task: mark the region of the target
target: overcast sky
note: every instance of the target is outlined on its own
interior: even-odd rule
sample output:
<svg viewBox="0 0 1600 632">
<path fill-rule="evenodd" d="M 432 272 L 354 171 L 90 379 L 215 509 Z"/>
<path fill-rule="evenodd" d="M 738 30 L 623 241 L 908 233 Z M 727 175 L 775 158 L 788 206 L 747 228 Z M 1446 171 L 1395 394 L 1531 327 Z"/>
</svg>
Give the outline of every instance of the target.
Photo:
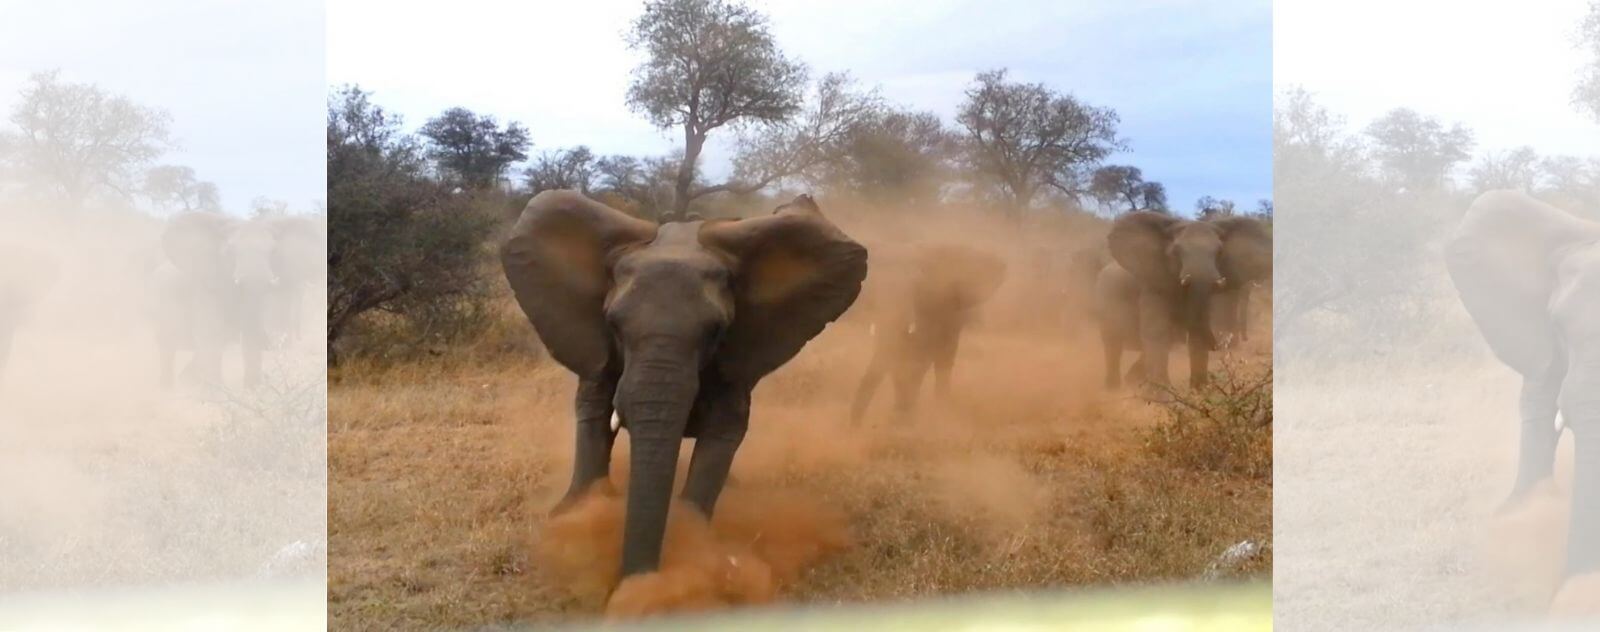
<svg viewBox="0 0 1600 632">
<path fill-rule="evenodd" d="M 7 118 L 28 75 L 39 70 L 60 69 L 62 80 L 95 84 L 148 106 L 166 109 L 173 117 L 173 133 L 182 146 L 159 161 L 193 167 L 199 178 L 217 183 L 227 209 L 242 213 L 256 195 L 283 200 L 300 211 L 325 198 L 325 144 L 324 3 L 320 0 L 141 0 L 137 2 L 0 0 L 0 109 Z"/>
<path fill-rule="evenodd" d="M 1279 0 L 1274 5 L 1274 75 L 1279 89 L 1298 83 L 1317 95 L 1318 101 L 1346 117 L 1351 129 L 1359 129 L 1391 108 L 1405 106 L 1450 122 L 1462 122 L 1476 131 L 1480 153 L 1530 145 L 1543 154 L 1595 155 L 1600 147 L 1600 126 L 1581 116 L 1569 102 L 1584 57 L 1574 46 L 1576 30 L 1586 11 L 1586 0 L 1541 0 L 1537 2 L 1475 2 L 1352 0 L 1337 3 L 1314 0 Z"/>
<path fill-rule="evenodd" d="M 1205 2 L 1168 0 L 1080 1 L 958 0 L 758 0 L 750 4 L 769 14 L 778 45 L 818 73 L 846 70 L 899 104 L 938 113 L 951 123 L 965 87 L 982 70 L 1009 66 L 1016 79 L 1041 82 L 1095 105 L 1112 107 L 1122 116 L 1121 133 L 1130 141 L 1131 153 L 1113 159 L 1143 167 L 1147 177 L 1167 184 L 1172 204 L 1187 211 L 1202 194 L 1230 198 L 1247 207 L 1270 195 L 1271 13 L 1268 0 Z M 403 114 L 412 129 L 447 107 L 460 106 L 527 124 L 537 151 L 586 144 L 599 154 L 663 155 L 678 145 L 680 132 L 659 132 L 625 106 L 624 97 L 637 56 L 624 45 L 623 35 L 643 4 L 636 0 L 516 3 L 474 0 L 444 4 L 377 0 L 328 0 L 328 81 L 332 84 L 356 83 L 374 92 L 377 103 Z M 725 173 L 729 146 L 724 142 L 708 150 L 707 170 Z"/>
</svg>

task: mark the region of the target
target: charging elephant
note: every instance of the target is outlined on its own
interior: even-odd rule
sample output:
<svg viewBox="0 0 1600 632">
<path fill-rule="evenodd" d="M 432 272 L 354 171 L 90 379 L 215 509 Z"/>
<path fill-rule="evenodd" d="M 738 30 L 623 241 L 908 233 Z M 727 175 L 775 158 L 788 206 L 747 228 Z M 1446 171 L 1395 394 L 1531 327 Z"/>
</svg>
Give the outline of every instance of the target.
<svg viewBox="0 0 1600 632">
<path fill-rule="evenodd" d="M 1600 572 L 1600 225 L 1514 191 L 1494 191 L 1482 194 L 1471 205 L 1445 249 L 1447 269 L 1465 307 L 1496 357 L 1522 376 L 1519 406 L 1521 432 L 1519 461 L 1515 483 L 1501 510 L 1523 499 L 1539 480 L 1552 476 L 1561 427 L 1573 430 L 1575 442 L 1575 467 L 1565 577 Z"/>
<path fill-rule="evenodd" d="M 1167 354 L 1173 344 L 1185 343 L 1189 349 L 1191 387 L 1206 385 L 1210 352 L 1219 348 L 1217 332 L 1237 330 L 1238 301 L 1246 286 L 1270 275 L 1272 241 L 1262 221 L 1238 216 L 1208 221 L 1189 220 L 1142 210 L 1124 215 L 1116 220 L 1106 240 L 1113 260 L 1127 274 L 1102 268 L 1096 291 L 1105 355 L 1108 387 L 1118 387 L 1122 352 L 1138 339 L 1139 367 L 1144 381 L 1157 385 L 1170 385 Z"/>
<path fill-rule="evenodd" d="M 975 316 L 976 309 L 991 298 L 1005 279 L 1006 263 L 993 255 L 957 245 L 922 246 L 908 262 L 910 279 L 905 285 L 890 283 L 883 298 L 888 302 L 873 321 L 874 343 L 873 354 L 852 400 L 851 417 L 853 423 L 859 423 L 883 377 L 893 375 L 896 414 L 903 417 L 912 410 L 928 370 L 933 371 L 935 393 L 942 398 L 948 395 L 951 375 L 962 332 Z"/>
<path fill-rule="evenodd" d="M 13 342 L 16 332 L 23 327 L 34 307 L 58 281 L 60 274 L 60 263 L 51 255 L 16 244 L 0 244 L 0 382 L 4 379 Z"/>
<path fill-rule="evenodd" d="M 788 361 L 855 301 L 867 271 L 867 251 L 826 220 L 811 196 L 800 196 L 766 216 L 743 219 L 656 223 L 634 218 L 573 191 L 545 191 L 530 200 L 499 251 L 504 272 L 518 302 L 552 357 L 579 377 L 575 405 L 577 425 L 573 480 L 557 511 L 569 506 L 596 481 L 606 478 L 617 428 L 626 427 L 631 437 L 630 472 L 623 530 L 621 574 L 625 586 L 630 578 L 658 570 L 681 439 L 696 438 L 682 495 L 708 517 L 725 483 L 735 453 L 747 431 L 752 390 L 763 377 Z"/>
<path fill-rule="evenodd" d="M 302 215 L 288 215 L 262 219 L 274 236 L 274 245 L 271 255 L 271 265 L 278 281 L 272 288 L 273 295 L 265 306 L 267 310 L 264 325 L 268 333 L 271 346 L 288 346 L 300 341 L 305 329 L 303 322 L 305 295 L 317 288 L 319 280 L 325 278 L 326 264 L 326 227 L 318 217 Z"/>
<path fill-rule="evenodd" d="M 153 272 L 160 382 L 163 388 L 173 387 L 177 351 L 188 350 L 194 354 L 185 373 L 197 381 L 214 386 L 222 383 L 222 356 L 232 345 L 240 346 L 244 385 L 251 388 L 261 382 L 263 355 L 286 329 L 302 289 L 323 263 L 316 255 L 318 233 L 298 227 L 287 218 L 259 218 L 243 220 L 219 213 L 191 212 L 172 217 L 162 233 L 161 244 L 165 258 Z"/>
</svg>

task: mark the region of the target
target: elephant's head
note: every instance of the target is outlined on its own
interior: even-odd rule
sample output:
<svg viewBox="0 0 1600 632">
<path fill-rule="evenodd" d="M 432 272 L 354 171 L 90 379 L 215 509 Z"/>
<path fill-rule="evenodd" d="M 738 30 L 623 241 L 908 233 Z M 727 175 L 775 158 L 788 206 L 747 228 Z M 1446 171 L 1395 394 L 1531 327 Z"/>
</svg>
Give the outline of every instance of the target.
<svg viewBox="0 0 1600 632">
<path fill-rule="evenodd" d="M 219 288 L 232 281 L 232 264 L 228 246 L 239 221 L 226 215 L 209 212 L 189 212 L 175 216 L 169 220 L 161 235 L 161 246 L 167 258 L 180 273 L 197 284 L 209 288 Z"/>
<path fill-rule="evenodd" d="M 744 219 L 658 224 L 629 216 L 572 191 L 547 191 L 530 200 L 501 250 L 503 267 L 517 299 L 554 359 L 583 377 L 618 372 L 624 388 L 665 380 L 688 388 L 675 396 L 691 398 L 700 370 L 706 369 L 732 384 L 749 386 L 788 360 L 854 301 L 866 272 L 866 251 L 824 218 L 810 196 L 801 196 L 767 216 Z M 666 369 L 675 375 L 649 374 Z"/>
<path fill-rule="evenodd" d="M 1209 221 L 1193 221 L 1153 212 L 1144 211 L 1126 214 L 1116 220 L 1108 237 L 1110 252 L 1115 261 L 1134 275 L 1144 289 L 1167 297 L 1193 346 L 1197 342 L 1206 347 L 1214 347 L 1217 342 L 1212 322 L 1213 298 L 1220 292 L 1235 291 L 1252 282 L 1267 278 L 1271 269 L 1271 238 L 1264 224 L 1253 218 L 1233 217 Z"/>
<path fill-rule="evenodd" d="M 274 237 L 274 247 L 271 254 L 271 265 L 280 282 L 289 285 L 300 285 L 309 283 L 323 275 L 326 268 L 326 228 L 319 217 L 301 215 L 271 217 L 269 224 Z"/>
<path fill-rule="evenodd" d="M 965 246 L 950 244 L 940 244 L 921 247 L 914 259 L 915 267 L 914 298 L 919 319 L 948 317 L 954 322 L 992 298 L 1006 278 L 1007 264 L 997 256 Z"/>
</svg>

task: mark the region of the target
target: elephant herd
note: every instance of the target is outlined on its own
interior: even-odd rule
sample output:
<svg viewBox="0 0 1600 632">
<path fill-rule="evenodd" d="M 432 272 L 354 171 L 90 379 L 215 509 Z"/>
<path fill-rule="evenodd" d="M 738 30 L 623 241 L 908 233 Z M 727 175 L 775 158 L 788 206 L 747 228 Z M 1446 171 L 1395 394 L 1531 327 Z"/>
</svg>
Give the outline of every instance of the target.
<svg viewBox="0 0 1600 632">
<path fill-rule="evenodd" d="M 223 384 L 222 360 L 225 352 L 237 344 L 241 360 L 242 384 L 246 387 L 258 386 L 262 380 L 263 352 L 296 343 L 303 329 L 301 318 L 306 293 L 324 273 L 325 234 L 319 223 L 310 216 L 264 216 L 247 219 L 211 212 L 188 212 L 169 219 L 160 237 L 160 254 L 149 273 L 159 381 L 162 389 L 172 389 L 182 377 L 188 384 L 218 386 Z M 186 351 L 192 355 L 185 371 L 177 372 L 178 353 Z"/>
<path fill-rule="evenodd" d="M 503 269 L 518 302 L 553 359 L 577 375 L 575 460 L 571 484 L 554 511 L 561 512 L 609 473 L 613 445 L 620 427 L 630 431 L 630 475 L 623 528 L 620 593 L 644 586 L 643 576 L 658 570 L 681 440 L 695 438 L 682 497 L 710 517 L 748 427 L 753 388 L 856 303 L 868 274 L 868 251 L 826 218 L 813 198 L 802 194 L 767 215 L 735 220 L 697 220 L 659 224 L 636 218 L 572 191 L 546 191 L 530 199 L 499 251 Z M 1095 277 L 1104 281 L 1106 302 L 1098 306 L 1108 357 L 1139 340 L 1145 373 L 1151 381 L 1165 382 L 1168 345 L 1184 340 L 1190 342 L 1193 382 L 1204 383 L 1205 358 L 1219 338 L 1210 328 L 1213 305 L 1238 306 L 1249 286 L 1270 273 L 1271 242 L 1264 226 L 1250 218 L 1198 223 L 1145 212 L 1119 218 L 1105 243 L 1109 258 Z M 872 314 L 873 356 L 850 406 L 857 420 L 885 375 L 894 379 L 898 412 L 908 411 L 930 369 L 938 392 L 947 391 L 961 332 L 1004 280 L 1006 267 L 998 257 L 956 245 L 926 246 L 892 267 L 912 271 L 878 291 L 899 300 Z M 1243 325 L 1236 319 L 1225 319 L 1231 333 Z"/>
<path fill-rule="evenodd" d="M 186 212 L 168 219 L 146 255 L 131 262 L 147 283 L 147 317 L 157 355 L 150 364 L 152 377 L 167 391 L 179 386 L 214 387 L 223 386 L 223 356 L 235 347 L 240 349 L 242 384 L 251 388 L 262 381 L 263 352 L 298 342 L 303 332 L 302 314 L 306 298 L 324 274 L 325 230 L 320 220 L 310 216 L 279 215 L 245 219 L 214 212 Z M 24 329 L 48 325 L 36 322 L 39 303 L 61 285 L 63 257 L 19 244 L 0 244 L 0 384 L 7 371 L 14 339 Z M 180 352 L 190 354 L 185 370 L 176 371 Z"/>
</svg>

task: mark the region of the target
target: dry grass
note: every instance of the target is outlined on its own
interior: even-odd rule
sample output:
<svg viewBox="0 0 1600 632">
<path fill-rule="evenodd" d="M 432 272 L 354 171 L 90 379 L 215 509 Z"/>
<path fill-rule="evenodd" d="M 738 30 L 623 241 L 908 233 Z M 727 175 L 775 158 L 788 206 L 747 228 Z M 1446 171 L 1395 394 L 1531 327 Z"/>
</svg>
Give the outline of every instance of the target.
<svg viewBox="0 0 1600 632">
<path fill-rule="evenodd" d="M 1145 434 L 1168 419 L 1165 409 L 1101 390 L 1099 344 L 1088 332 L 1061 326 L 1048 271 L 1026 258 L 1037 250 L 995 247 L 1013 258 L 1013 276 L 963 343 L 952 399 L 944 406 L 927 398 L 911 423 L 895 424 L 887 416 L 887 393 L 881 393 L 863 428 L 848 427 L 847 402 L 871 349 L 865 324 L 853 314 L 830 328 L 756 390 L 750 435 L 739 453 L 714 529 L 723 534 L 803 524 L 825 532 L 833 515 L 849 529 L 849 546 L 778 581 L 779 601 L 822 604 L 905 599 L 974 591 L 1197 578 L 1230 546 L 1246 539 L 1270 548 L 1221 574 L 1260 577 L 1271 574 L 1271 482 L 1260 476 L 1187 467 L 1146 447 Z M 354 361 L 331 375 L 329 433 L 329 614 L 336 629 L 442 629 L 515 622 L 591 619 L 600 613 L 596 590 L 575 584 L 572 575 L 540 562 L 547 512 L 569 481 L 574 379 L 563 369 L 543 361 L 465 351 L 409 364 Z M 1263 373 L 1270 357 L 1265 330 L 1235 354 L 1248 372 Z M 840 222 L 872 247 L 873 231 L 845 217 Z M 1251 448 L 1270 464 L 1270 439 Z"/>
<path fill-rule="evenodd" d="M 1495 622 L 1541 614 L 1556 586 L 1570 477 L 1570 437 L 1563 439 L 1555 481 L 1524 507 L 1503 518 L 1492 518 L 1493 508 L 1509 490 L 1515 469 L 1517 377 L 1484 353 L 1455 359 L 1392 355 L 1353 366 L 1310 367 L 1281 375 L 1279 416 L 1285 420 L 1276 435 L 1278 501 L 1274 512 L 1279 571 L 1275 585 L 1275 614 L 1286 630 L 1418 629 L 1450 623 Z"/>
</svg>

